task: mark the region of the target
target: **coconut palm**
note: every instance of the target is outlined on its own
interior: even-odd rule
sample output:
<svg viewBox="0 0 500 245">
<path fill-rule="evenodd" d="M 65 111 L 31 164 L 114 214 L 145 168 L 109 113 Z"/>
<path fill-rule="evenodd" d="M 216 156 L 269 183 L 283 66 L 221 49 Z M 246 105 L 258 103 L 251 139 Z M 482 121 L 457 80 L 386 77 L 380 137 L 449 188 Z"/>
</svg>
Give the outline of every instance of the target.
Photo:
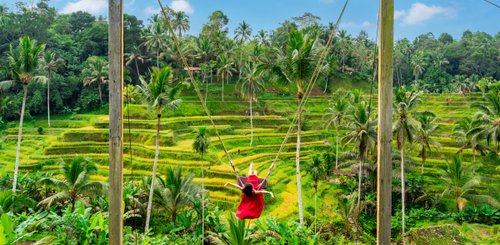
<svg viewBox="0 0 500 245">
<path fill-rule="evenodd" d="M 315 155 L 311 160 L 307 162 L 307 164 L 305 168 L 306 172 L 310 174 L 312 176 L 313 180 L 313 187 L 315 192 L 314 205 L 315 212 L 314 216 L 315 220 L 315 231 L 316 233 L 316 229 L 317 207 L 317 198 L 318 184 L 320 180 L 326 176 L 327 172 L 327 168 L 324 162 L 319 155 Z"/>
<path fill-rule="evenodd" d="M 427 155 L 428 150 L 430 154 L 433 149 L 438 150 L 441 145 L 437 140 L 433 139 L 437 130 L 439 129 L 439 125 L 437 125 L 438 119 L 434 113 L 427 111 L 419 113 L 416 117 L 417 121 L 419 122 L 419 126 L 417 130 L 417 136 L 415 140 L 416 144 L 419 146 L 420 150 L 419 155 L 422 159 L 421 174 L 424 174 L 424 167 Z"/>
<path fill-rule="evenodd" d="M 165 29 L 160 22 L 154 22 L 146 31 L 143 35 L 144 43 L 141 44 L 144 45 L 148 51 L 152 52 L 152 51 L 156 52 L 156 59 L 157 69 L 161 68 L 160 67 L 160 54 L 162 50 L 166 49 L 167 45 L 166 46 L 167 35 Z"/>
<path fill-rule="evenodd" d="M 174 12 L 173 15 L 172 25 L 173 29 L 178 31 L 179 38 L 180 37 L 182 37 L 182 32 L 186 32 L 189 31 L 190 27 L 190 24 L 189 17 L 185 12 L 179 11 L 178 12 Z"/>
<path fill-rule="evenodd" d="M 201 206 L 202 212 L 202 234 L 204 234 L 204 225 L 205 215 L 204 213 L 205 209 L 204 204 L 205 198 L 204 193 L 205 195 L 204 178 L 204 155 L 207 153 L 209 145 L 210 145 L 210 141 L 205 127 L 201 127 L 203 128 L 199 128 L 195 141 L 193 143 L 193 148 L 197 153 L 201 154 L 202 160 L 202 185 L 201 189 L 202 197 L 202 203 L 201 201 L 202 207 Z M 204 239 L 203 237 L 202 240 Z"/>
<path fill-rule="evenodd" d="M 217 71 L 217 75 L 221 78 L 222 90 L 222 101 L 224 101 L 224 84 L 233 74 L 236 70 L 233 66 L 234 62 L 225 54 L 219 57 L 219 68 Z"/>
<path fill-rule="evenodd" d="M 260 46 L 269 46 L 268 35 L 266 31 L 264 30 L 260 30 L 255 37 L 257 40 L 257 41 Z"/>
<path fill-rule="evenodd" d="M 407 92 L 405 88 L 394 88 L 394 100 L 393 105 L 396 112 L 395 116 L 395 120 L 393 131 L 396 136 L 397 147 L 400 152 L 401 160 L 400 169 L 401 167 L 401 193 L 402 215 L 402 235 L 404 238 L 405 230 L 405 175 L 404 170 L 405 166 L 404 149 L 406 141 L 412 143 L 414 137 L 415 131 L 418 127 L 418 123 L 412 116 L 411 112 L 417 105 L 421 101 L 419 97 L 420 93 L 411 91 L 412 92 Z"/>
<path fill-rule="evenodd" d="M 234 32 L 235 36 L 235 39 L 239 39 L 239 46 L 238 50 L 240 54 L 239 65 L 239 75 L 241 79 L 242 73 L 242 69 L 244 69 L 244 65 L 245 63 L 243 60 L 244 55 L 245 51 L 243 46 L 250 38 L 252 33 L 252 29 L 249 24 L 244 21 L 238 25 Z"/>
<path fill-rule="evenodd" d="M 343 98 L 337 98 L 331 107 L 327 108 L 327 112 L 324 117 L 327 121 L 327 129 L 333 124 L 335 128 L 336 134 L 336 147 L 335 168 L 338 169 L 339 157 L 339 127 L 344 123 L 346 114 L 347 114 L 348 109 L 349 105 L 347 101 Z"/>
<path fill-rule="evenodd" d="M 424 68 L 425 64 L 424 55 L 423 51 L 418 51 L 412 56 L 411 60 L 411 64 L 413 67 L 413 74 L 415 78 L 415 88 L 419 85 L 417 84 L 420 76 L 422 75 L 425 70 Z"/>
<path fill-rule="evenodd" d="M 296 87 L 297 91 L 298 104 L 297 115 L 298 120 L 297 125 L 296 166 L 296 172 L 298 195 L 298 202 L 300 223 L 303 223 L 302 194 L 301 196 L 300 165 L 300 146 L 301 138 L 302 116 L 302 111 L 303 107 L 302 102 L 305 90 L 311 78 L 317 64 L 319 51 L 317 38 L 304 33 L 301 31 L 291 31 L 289 34 L 289 40 L 287 46 L 282 49 L 280 48 L 275 48 L 274 50 L 277 55 L 276 64 L 270 64 L 270 69 L 280 81 L 284 81 Z"/>
<path fill-rule="evenodd" d="M 100 103 L 103 104 L 103 98 L 102 85 L 108 83 L 108 68 L 109 70 L 108 62 L 104 59 L 96 56 L 92 56 L 87 59 L 86 66 L 82 72 L 82 73 L 87 75 L 83 82 L 83 86 L 88 86 L 94 83 L 97 83 L 98 87 Z"/>
<path fill-rule="evenodd" d="M 13 186 L 13 192 L 16 191 L 19 163 L 21 142 L 23 125 L 28 87 L 29 84 L 35 82 L 45 82 L 47 78 L 37 74 L 38 70 L 43 54 L 45 48 L 45 44 L 37 44 L 36 40 L 32 40 L 27 36 L 22 36 L 19 41 L 19 45 L 15 48 L 11 46 L 7 57 L 9 66 L 9 70 L 12 80 L 0 82 L 0 88 L 4 89 L 17 82 L 23 84 L 23 96 L 20 117 L 18 138 L 17 143 L 15 164 Z"/>
<path fill-rule="evenodd" d="M 481 180 L 479 176 L 475 174 L 474 164 L 468 167 L 463 166 L 462 161 L 459 155 L 455 155 L 452 160 L 452 162 L 447 164 L 447 168 L 444 170 L 444 174 L 441 178 L 446 185 L 446 188 L 442 194 L 443 195 L 451 195 L 455 201 L 457 209 L 457 211 L 461 211 L 465 206 L 468 201 L 472 200 L 484 202 L 488 203 L 494 207 L 498 207 L 499 205 L 498 201 L 494 198 L 490 196 L 486 195 L 479 195 L 474 193 L 474 188 L 480 184 Z"/>
<path fill-rule="evenodd" d="M 140 75 L 138 63 L 144 63 L 145 60 L 144 55 L 143 57 L 140 50 L 138 47 L 134 46 L 129 53 L 125 53 L 126 59 L 126 63 L 124 64 L 128 67 L 131 67 L 132 63 L 134 64 L 136 72 L 137 77 L 141 76 Z"/>
<path fill-rule="evenodd" d="M 103 182 L 95 181 L 90 181 L 90 177 L 97 172 L 97 168 L 96 164 L 83 157 L 77 157 L 68 163 L 61 159 L 60 166 L 61 173 L 63 177 L 62 179 L 54 178 L 44 178 L 39 181 L 40 184 L 57 188 L 60 191 L 53 195 L 44 199 L 45 200 L 40 201 L 39 205 L 44 205 L 50 207 L 54 201 L 68 201 L 71 205 L 71 210 L 73 211 L 77 200 L 84 204 L 88 205 L 84 198 L 86 197 L 94 197 L 102 194 L 105 188 L 105 184 Z"/>
<path fill-rule="evenodd" d="M 369 112 L 366 104 L 363 102 L 354 106 L 352 113 L 347 115 L 347 119 L 348 123 L 347 130 L 348 133 L 343 137 L 342 141 L 345 142 L 345 146 L 355 143 L 356 147 L 358 148 L 358 152 L 360 160 L 358 175 L 358 209 L 361 204 L 361 192 L 362 170 L 362 165 L 365 164 L 366 160 L 368 156 L 368 150 L 372 147 L 374 147 L 377 140 L 377 133 L 375 128 L 376 122 L 375 120 L 371 120 L 369 116 Z"/>
<path fill-rule="evenodd" d="M 488 146 L 491 143 L 496 144 L 497 152 L 500 152 L 500 93 L 492 91 L 485 95 L 485 103 L 474 103 L 472 107 L 478 108 L 479 112 L 475 116 L 476 121 L 481 124 L 481 128 L 480 137 L 487 140 Z"/>
<path fill-rule="evenodd" d="M 64 65 L 64 60 L 60 58 L 57 58 L 55 53 L 53 52 L 45 52 L 45 54 L 42 59 L 40 63 L 41 67 L 41 69 L 47 72 L 47 107 L 48 125 L 49 129 L 51 127 L 50 120 L 50 81 L 52 77 L 52 72 L 56 70 L 61 66 Z"/>
<path fill-rule="evenodd" d="M 155 205 L 159 210 L 169 212 L 172 222 L 176 222 L 177 213 L 190 203 L 190 197 L 196 196 L 199 192 L 199 188 L 192 183 L 193 175 L 183 176 L 181 167 L 177 166 L 176 168 L 168 167 L 166 171 L 166 175 L 165 179 L 158 177 L 158 185 L 154 187 Z"/>
<path fill-rule="evenodd" d="M 149 230 L 149 224 L 153 198 L 153 193 L 159 156 L 160 130 L 162 112 L 167 109 L 173 110 L 180 104 L 181 100 L 176 98 L 181 88 L 181 84 L 174 85 L 171 81 L 171 67 L 166 67 L 160 70 L 156 68 L 151 68 L 151 77 L 148 83 L 141 76 L 141 85 L 137 87 L 144 101 L 148 106 L 149 109 L 156 114 L 157 121 L 156 128 L 156 141 L 155 156 L 152 173 L 152 177 L 148 203 L 145 230 Z"/>
<path fill-rule="evenodd" d="M 479 122 L 474 120 L 470 117 L 465 117 L 460 119 L 455 123 L 455 127 L 453 129 L 453 136 L 457 142 L 463 145 L 459 149 L 456 154 L 460 154 L 463 150 L 467 148 L 471 148 L 473 156 L 473 161 L 476 162 L 476 154 L 478 150 L 482 156 L 487 152 L 488 148 L 487 146 L 482 144 L 480 136 L 481 128 Z"/>
<path fill-rule="evenodd" d="M 253 101 L 257 99 L 257 94 L 264 90 L 264 81 L 262 78 L 262 70 L 258 69 L 257 65 L 253 63 L 248 63 L 245 69 L 245 75 L 244 79 L 240 80 L 239 84 L 240 90 L 242 95 L 249 100 L 250 112 L 250 117 L 251 135 L 250 146 L 254 145 L 253 144 Z"/>
<path fill-rule="evenodd" d="M 252 29 L 249 24 L 244 21 L 241 23 L 237 25 L 239 26 L 235 29 L 234 33 L 237 40 L 238 38 L 240 42 L 245 42 L 249 40 L 252 32 Z"/>
</svg>

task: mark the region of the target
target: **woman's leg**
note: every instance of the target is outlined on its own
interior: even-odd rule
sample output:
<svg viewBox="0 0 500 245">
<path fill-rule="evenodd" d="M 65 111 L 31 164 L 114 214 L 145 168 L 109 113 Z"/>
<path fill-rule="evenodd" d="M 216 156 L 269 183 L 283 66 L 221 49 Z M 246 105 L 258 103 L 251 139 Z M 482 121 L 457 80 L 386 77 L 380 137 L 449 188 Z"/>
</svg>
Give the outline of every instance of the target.
<svg viewBox="0 0 500 245">
<path fill-rule="evenodd" d="M 249 176 L 253 174 L 253 163 L 252 161 L 249 167 L 248 175 L 246 176 Z"/>
</svg>

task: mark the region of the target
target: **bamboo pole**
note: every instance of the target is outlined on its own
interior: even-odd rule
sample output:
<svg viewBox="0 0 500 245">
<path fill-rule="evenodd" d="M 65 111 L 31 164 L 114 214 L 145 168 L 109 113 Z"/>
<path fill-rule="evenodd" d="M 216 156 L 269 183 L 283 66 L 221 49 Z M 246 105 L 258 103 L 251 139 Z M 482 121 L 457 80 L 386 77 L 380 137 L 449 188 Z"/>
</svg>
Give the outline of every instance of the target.
<svg viewBox="0 0 500 245">
<path fill-rule="evenodd" d="M 122 113 L 123 109 L 122 97 L 123 89 L 123 0 L 109 0 L 109 27 L 108 31 L 109 39 L 109 117 L 110 140 L 109 157 L 109 245 L 119 245 L 123 243 L 123 221 L 122 217 L 123 211 L 122 207 L 123 183 L 123 175 L 122 171 L 123 165 L 123 117 Z"/>
<path fill-rule="evenodd" d="M 393 63 L 393 44 L 394 0 L 380 0 L 380 29 L 379 38 L 380 42 L 379 46 L 378 85 L 378 131 L 377 188 L 377 244 L 383 245 L 391 243 L 391 208 L 392 156 L 391 148 L 392 134 L 392 97 Z"/>
</svg>

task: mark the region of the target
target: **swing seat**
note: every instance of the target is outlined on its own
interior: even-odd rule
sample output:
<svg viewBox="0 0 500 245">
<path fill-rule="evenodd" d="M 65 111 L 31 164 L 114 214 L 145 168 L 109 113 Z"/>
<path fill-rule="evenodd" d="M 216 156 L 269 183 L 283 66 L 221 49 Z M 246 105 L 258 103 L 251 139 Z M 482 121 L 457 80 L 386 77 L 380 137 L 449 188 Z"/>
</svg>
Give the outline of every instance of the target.
<svg viewBox="0 0 500 245">
<path fill-rule="evenodd" d="M 259 178 L 258 180 L 259 182 L 260 187 L 261 185 L 261 189 L 266 189 L 268 187 L 268 183 L 267 180 Z M 240 185 L 243 184 L 243 185 L 247 182 L 248 178 L 249 177 L 241 176 L 240 176 L 238 180 L 238 184 Z"/>
</svg>

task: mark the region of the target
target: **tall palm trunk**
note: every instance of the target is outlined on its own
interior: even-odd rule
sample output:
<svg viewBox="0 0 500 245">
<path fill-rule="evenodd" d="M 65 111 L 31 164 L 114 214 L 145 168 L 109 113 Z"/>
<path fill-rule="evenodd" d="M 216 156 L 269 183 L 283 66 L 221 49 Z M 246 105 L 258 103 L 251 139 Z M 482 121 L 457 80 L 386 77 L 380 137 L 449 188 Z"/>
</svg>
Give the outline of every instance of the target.
<svg viewBox="0 0 500 245">
<path fill-rule="evenodd" d="M 208 83 L 209 82 L 205 83 L 205 88 L 206 86 L 205 93 L 205 99 L 204 97 L 205 101 L 205 105 L 206 104 L 208 95 Z"/>
<path fill-rule="evenodd" d="M 338 125 L 336 125 L 336 162 L 335 169 L 338 169 L 338 154 L 339 150 L 338 152 L 339 146 L 338 148 L 339 144 L 339 139 L 338 135 L 339 133 L 338 129 Z"/>
<path fill-rule="evenodd" d="M 222 92 L 221 97 L 222 95 L 222 100 L 224 103 L 224 86 L 225 80 L 223 75 L 221 80 L 222 84 Z"/>
<path fill-rule="evenodd" d="M 253 98 L 251 97 L 253 97 L 251 94 L 250 99 L 250 119 L 251 133 L 251 137 L 250 146 L 254 145 L 253 144 L 253 111 L 252 102 Z"/>
<path fill-rule="evenodd" d="M 100 103 L 102 106 L 103 102 L 103 98 L 102 94 L 101 81 L 98 81 L 98 87 L 99 93 Z"/>
<path fill-rule="evenodd" d="M 298 126 L 297 134 L 296 155 L 296 174 L 297 184 L 298 200 L 299 216 L 300 224 L 303 224 L 303 212 L 301 186 L 300 164 L 300 157 L 301 135 L 302 113 L 302 94 L 299 94 L 298 99 L 298 117 L 297 128 Z"/>
<path fill-rule="evenodd" d="M 405 233 L 405 181 L 404 162 L 404 141 L 403 143 L 403 148 L 402 146 L 400 150 L 401 152 L 401 192 L 402 218 L 402 241 L 404 245 L 405 243 L 405 237 L 404 239 Z"/>
<path fill-rule="evenodd" d="M 48 73 L 47 90 L 47 111 L 48 121 L 48 125 L 49 129 L 51 127 L 50 120 L 50 86 L 51 74 L 50 69 Z"/>
<path fill-rule="evenodd" d="M 159 55 L 160 51 L 158 48 L 157 53 L 157 58 L 156 56 L 157 60 L 157 67 L 159 70 L 159 57 L 160 53 Z"/>
<path fill-rule="evenodd" d="M 315 185 L 315 189 L 314 204 L 314 231 L 316 234 L 317 230 L 317 194 L 318 184 L 316 181 Z"/>
<path fill-rule="evenodd" d="M 204 221 L 205 218 L 204 217 L 205 210 L 204 209 L 205 194 L 204 179 L 204 155 L 202 152 L 201 156 L 202 154 L 202 198 L 201 202 L 202 216 L 202 244 L 204 244 L 204 236 L 205 232 Z"/>
<path fill-rule="evenodd" d="M 137 59 L 135 59 L 135 64 L 137 76 L 139 77 L 140 75 L 138 66 Z"/>
<path fill-rule="evenodd" d="M 362 177 L 362 165 L 363 165 L 365 161 L 365 157 L 366 151 L 364 146 L 360 146 L 360 162 L 358 172 L 358 196 L 357 200 L 358 214 L 360 211 L 360 205 L 361 195 L 361 191 L 362 183 L 361 185 Z"/>
<path fill-rule="evenodd" d="M 426 150 L 425 145 L 422 149 L 422 157 L 421 155 L 422 159 L 421 173 L 423 176 L 424 172 L 424 167 L 426 159 Z"/>
<path fill-rule="evenodd" d="M 14 173 L 13 188 L 13 192 L 16 192 L 17 181 L 18 175 L 19 162 L 20 154 L 21 141 L 22 137 L 23 122 L 24 118 L 26 101 L 27 95 L 27 83 L 23 84 L 23 96 L 21 112 L 20 119 L 18 137 L 16 152 L 15 167 Z"/>
<path fill-rule="evenodd" d="M 147 210 L 146 222 L 145 226 L 145 230 L 146 232 L 149 228 L 150 219 L 152 206 L 152 202 L 154 189 L 154 185 L 156 176 L 157 167 L 159 155 L 159 146 L 160 126 L 161 114 L 157 114 L 157 118 L 156 139 L 156 143 L 155 156 L 153 168 L 152 177 L 150 188 L 148 203 Z"/>
</svg>

